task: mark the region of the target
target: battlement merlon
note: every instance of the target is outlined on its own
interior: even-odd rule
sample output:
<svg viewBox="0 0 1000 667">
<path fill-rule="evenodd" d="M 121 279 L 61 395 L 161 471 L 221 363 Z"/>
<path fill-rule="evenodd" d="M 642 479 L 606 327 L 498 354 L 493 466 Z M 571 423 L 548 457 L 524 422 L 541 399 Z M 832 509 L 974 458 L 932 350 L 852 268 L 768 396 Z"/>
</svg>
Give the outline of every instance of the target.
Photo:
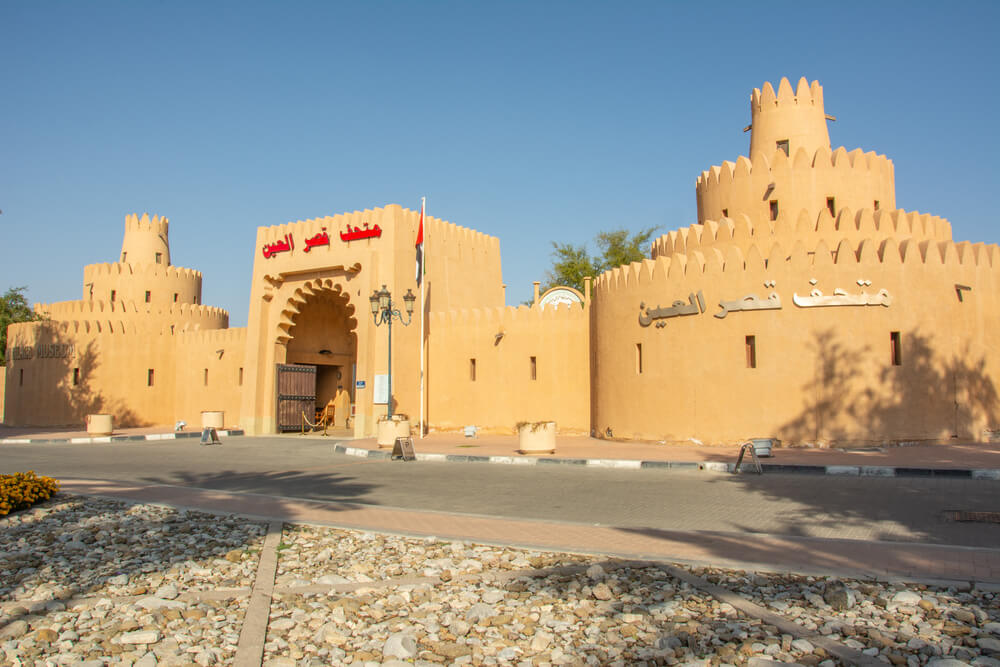
<svg viewBox="0 0 1000 667">
<path fill-rule="evenodd" d="M 125 233 L 120 257 L 120 261 L 138 264 L 155 264 L 170 266 L 169 237 L 169 218 L 154 215 L 151 220 L 148 213 L 144 213 L 141 218 L 135 213 L 126 215 Z"/>
<path fill-rule="evenodd" d="M 825 114 L 822 88 L 816 80 L 809 84 L 803 76 L 798 83 L 797 90 L 793 91 L 788 79 L 783 77 L 779 83 L 777 95 L 769 82 L 765 82 L 762 89 L 754 89 L 751 95 L 751 121 L 750 156 L 759 152 L 769 154 L 787 141 L 786 154 L 793 155 L 802 147 L 810 154 L 822 147 L 830 150 L 830 141 Z"/>
</svg>

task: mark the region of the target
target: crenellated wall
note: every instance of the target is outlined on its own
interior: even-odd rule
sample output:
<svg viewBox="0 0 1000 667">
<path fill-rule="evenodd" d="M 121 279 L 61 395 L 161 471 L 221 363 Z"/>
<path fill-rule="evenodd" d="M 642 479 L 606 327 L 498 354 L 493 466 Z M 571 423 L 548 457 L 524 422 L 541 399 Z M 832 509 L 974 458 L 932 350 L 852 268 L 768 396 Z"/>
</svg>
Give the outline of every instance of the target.
<svg viewBox="0 0 1000 667">
<path fill-rule="evenodd" d="M 175 386 L 173 421 L 182 420 L 193 426 L 201 425 L 201 411 L 224 411 L 224 424 L 228 427 L 238 427 L 241 418 L 240 405 L 242 392 L 246 377 L 244 363 L 247 334 L 247 328 L 224 329 L 178 332 L 175 338 L 176 357 Z"/>
<path fill-rule="evenodd" d="M 799 238 L 789 246 L 778 243 L 689 250 L 605 272 L 594 285 L 595 430 L 615 438 L 732 443 L 752 437 L 778 437 L 789 443 L 822 445 L 980 437 L 984 428 L 994 428 L 1000 416 L 1000 361 L 995 354 L 994 332 L 1000 324 L 997 295 L 1000 284 L 1000 247 L 940 240 L 888 239 L 808 244 Z M 874 305 L 800 306 L 794 302 L 816 290 L 829 297 L 839 289 L 858 299 L 867 292 Z M 694 315 L 667 315 L 644 327 L 639 314 L 684 303 L 700 292 L 706 307 Z M 762 304 L 772 292 L 780 299 L 780 309 L 726 310 L 720 303 L 740 301 L 752 295 Z M 892 333 L 899 332 L 900 366 L 892 362 Z M 749 368 L 747 337 L 752 335 L 756 367 Z M 887 290 L 889 303 L 883 306 L 879 291 Z"/>
<path fill-rule="evenodd" d="M 197 304 L 201 303 L 202 272 L 186 268 L 154 264 L 137 264 L 116 262 L 86 265 L 84 269 L 83 299 L 87 301 L 127 302 L 148 303 L 153 306 L 164 306 L 170 304 Z M 147 302 L 146 291 L 150 295 Z"/>
<path fill-rule="evenodd" d="M 771 202 L 776 202 L 779 218 L 805 209 L 814 220 L 821 212 L 828 212 L 828 198 L 832 198 L 835 213 L 846 207 L 853 210 L 874 209 L 876 201 L 880 210 L 895 209 L 894 165 L 887 157 L 858 149 L 848 152 L 843 146 L 832 152 L 827 145 L 810 152 L 802 147 L 787 157 L 783 151 L 771 149 L 752 154 L 752 159 L 740 156 L 735 163 L 728 161 L 701 173 L 696 182 L 698 221 L 716 220 L 739 213 L 749 216 L 755 222 L 771 220 Z"/>
<path fill-rule="evenodd" d="M 186 303 L 158 305 L 132 301 L 66 301 L 47 304 L 34 304 L 35 312 L 55 321 L 69 321 L 90 322 L 92 326 L 100 327 L 105 326 L 114 327 L 114 322 L 126 322 L 135 329 L 141 331 L 170 332 L 191 329 L 222 329 L 228 327 L 228 312 L 220 308 Z"/>
<path fill-rule="evenodd" d="M 431 313 L 428 322 L 428 422 L 431 428 L 445 430 L 475 425 L 492 432 L 511 433 L 517 422 L 555 420 L 561 433 L 588 433 L 590 428 L 590 384 L 589 305 L 568 304 L 555 307 L 526 306 L 456 310 Z M 475 360 L 474 378 L 471 360 Z"/>
<path fill-rule="evenodd" d="M 900 242 L 906 239 L 921 241 L 950 241 L 952 237 L 950 221 L 938 216 L 901 210 L 881 210 L 873 213 L 871 209 L 853 210 L 844 207 L 834 219 L 825 209 L 815 217 L 805 210 L 799 210 L 796 217 L 784 216 L 775 221 L 753 221 L 743 213 L 718 221 L 712 220 L 671 231 L 655 239 L 651 245 L 651 258 L 655 258 L 715 247 L 722 249 L 733 244 L 745 252 L 753 242 L 761 248 L 775 242 L 786 246 L 800 240 L 810 248 L 821 240 L 834 245 L 845 238 L 856 244 L 866 239 L 881 240 L 892 238 Z"/>
</svg>

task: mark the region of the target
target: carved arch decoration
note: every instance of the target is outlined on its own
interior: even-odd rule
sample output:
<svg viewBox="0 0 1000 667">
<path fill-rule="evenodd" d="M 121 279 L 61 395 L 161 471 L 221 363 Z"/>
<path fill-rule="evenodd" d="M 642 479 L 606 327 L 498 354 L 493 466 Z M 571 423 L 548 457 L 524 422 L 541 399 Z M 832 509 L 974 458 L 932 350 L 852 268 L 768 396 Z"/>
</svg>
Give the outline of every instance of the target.
<svg viewBox="0 0 1000 667">
<path fill-rule="evenodd" d="M 307 280 L 292 293 L 287 300 L 279 316 L 275 334 L 275 342 L 281 345 L 287 345 L 292 339 L 291 330 L 295 326 L 297 316 L 301 314 L 302 310 L 313 298 L 329 294 L 345 302 L 349 316 L 353 316 L 357 309 L 351 302 L 349 292 L 340 284 L 331 278 Z M 357 325 L 356 318 L 350 317 L 354 324 L 351 328 L 352 334 Z"/>
</svg>

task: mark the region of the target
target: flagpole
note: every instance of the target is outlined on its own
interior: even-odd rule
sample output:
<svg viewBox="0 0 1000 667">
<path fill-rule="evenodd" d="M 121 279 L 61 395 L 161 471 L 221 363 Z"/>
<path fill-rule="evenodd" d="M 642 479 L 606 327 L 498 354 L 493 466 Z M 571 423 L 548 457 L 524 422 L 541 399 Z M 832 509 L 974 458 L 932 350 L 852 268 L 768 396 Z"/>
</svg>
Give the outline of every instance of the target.
<svg viewBox="0 0 1000 667">
<path fill-rule="evenodd" d="M 421 275 L 420 284 L 420 397 L 419 439 L 424 438 L 425 398 L 425 344 L 424 329 L 425 295 L 424 286 L 426 282 L 425 275 Z M 421 221 L 424 220 L 426 197 L 422 197 L 421 214 Z M 425 256 L 426 252 L 423 252 L 420 270 L 424 273 L 423 269 L 426 261 Z M 426 251 L 426 240 L 424 243 L 424 251 Z"/>
</svg>

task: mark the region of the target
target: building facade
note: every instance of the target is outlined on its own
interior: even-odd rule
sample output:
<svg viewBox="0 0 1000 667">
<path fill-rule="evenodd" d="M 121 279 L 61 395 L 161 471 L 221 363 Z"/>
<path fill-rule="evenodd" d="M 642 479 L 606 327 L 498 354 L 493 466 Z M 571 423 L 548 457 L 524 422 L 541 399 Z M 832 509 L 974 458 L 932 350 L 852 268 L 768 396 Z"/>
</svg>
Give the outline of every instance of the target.
<svg viewBox="0 0 1000 667">
<path fill-rule="evenodd" d="M 998 424 L 997 298 L 1000 247 L 953 241 L 947 219 L 896 209 L 893 164 L 886 156 L 831 147 L 821 86 L 802 79 L 795 90 L 784 78 L 776 91 L 768 83 L 751 95 L 750 155 L 712 168 L 697 178 L 698 221 L 654 240 L 649 259 L 599 275 L 576 303 L 506 307 L 498 239 L 433 218 L 423 219 L 427 267 L 422 341 L 418 306 L 410 326 L 394 325 L 392 335 L 392 412 L 420 415 L 420 352 L 426 356 L 425 423 L 432 429 L 456 429 L 470 424 L 507 433 L 519 421 L 555 420 L 563 432 L 591 433 L 604 438 L 727 443 L 761 435 L 811 445 L 980 438 Z M 351 406 L 350 427 L 356 436 L 369 436 L 388 407 L 383 387 L 389 364 L 388 327 L 374 325 L 368 297 L 385 285 L 401 310 L 403 294 L 417 291 L 413 252 L 421 213 L 393 206 L 257 229 L 247 328 L 228 328 L 228 313 L 201 304 L 201 273 L 170 265 L 167 219 L 128 216 L 120 262 L 85 267 L 83 300 L 35 306 L 47 321 L 12 325 L 7 336 L 6 423 L 47 425 L 80 423 L 86 413 L 111 412 L 119 425 L 198 423 L 200 411 L 225 411 L 226 421 L 258 435 L 288 428 L 298 413 L 346 395 Z"/>
</svg>

